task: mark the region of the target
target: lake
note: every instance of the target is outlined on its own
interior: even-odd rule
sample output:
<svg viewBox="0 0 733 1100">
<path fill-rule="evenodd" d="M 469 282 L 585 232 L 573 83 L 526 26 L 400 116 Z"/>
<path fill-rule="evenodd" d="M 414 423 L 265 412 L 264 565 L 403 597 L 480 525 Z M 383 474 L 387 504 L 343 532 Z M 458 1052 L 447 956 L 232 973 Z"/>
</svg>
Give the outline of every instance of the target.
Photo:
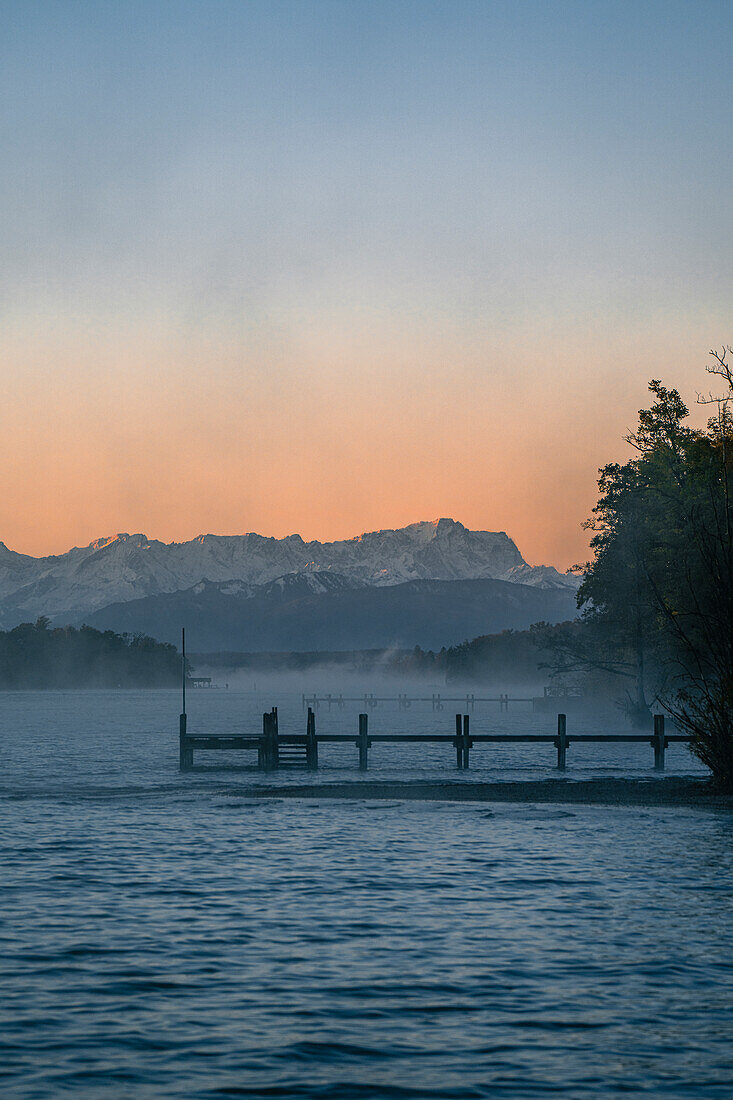
<svg viewBox="0 0 733 1100">
<path fill-rule="evenodd" d="M 252 797 L 252 784 L 291 782 L 286 772 L 269 778 L 239 764 L 178 773 L 177 692 L 1 693 L 2 903 L 0 930 L 2 1009 L 0 1088 L 2 1096 L 412 1098 L 673 1096 L 727 1098 L 733 1096 L 733 814 L 721 810 Z M 299 692 L 268 690 L 190 692 L 190 732 L 230 732 L 260 727 L 262 710 L 278 704 L 281 731 L 305 729 Z M 467 778 L 547 778 L 554 774 L 552 746 L 476 746 Z M 375 747 L 369 755 L 372 778 L 459 778 L 449 747 Z M 651 775 L 652 752 L 647 746 L 583 745 L 568 750 L 568 775 Z M 452 730 L 453 712 L 433 713 L 429 705 L 402 712 L 387 704 L 369 714 L 373 730 Z M 507 715 L 477 704 L 471 729 L 543 732 L 555 722 L 518 705 Z M 318 774 L 290 773 L 297 782 L 357 778 L 355 748 L 325 745 Z M 318 714 L 319 731 L 355 729 L 358 707 Z M 704 775 L 683 745 L 667 751 L 670 773 Z"/>
</svg>

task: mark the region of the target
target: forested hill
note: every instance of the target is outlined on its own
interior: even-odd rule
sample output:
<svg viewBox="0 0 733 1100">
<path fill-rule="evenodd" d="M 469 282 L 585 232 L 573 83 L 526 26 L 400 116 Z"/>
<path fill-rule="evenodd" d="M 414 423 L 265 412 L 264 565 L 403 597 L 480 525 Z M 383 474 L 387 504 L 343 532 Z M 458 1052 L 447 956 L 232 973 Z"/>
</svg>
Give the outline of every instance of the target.
<svg viewBox="0 0 733 1100">
<path fill-rule="evenodd" d="M 7 632 L 0 632 L 0 689 L 50 689 L 120 687 L 127 688 L 176 686 L 181 679 L 181 659 L 175 646 L 158 642 L 144 635 L 128 636 L 84 626 L 78 629 L 70 627 L 50 628 L 48 619 L 42 617 L 35 623 L 22 624 Z"/>
</svg>

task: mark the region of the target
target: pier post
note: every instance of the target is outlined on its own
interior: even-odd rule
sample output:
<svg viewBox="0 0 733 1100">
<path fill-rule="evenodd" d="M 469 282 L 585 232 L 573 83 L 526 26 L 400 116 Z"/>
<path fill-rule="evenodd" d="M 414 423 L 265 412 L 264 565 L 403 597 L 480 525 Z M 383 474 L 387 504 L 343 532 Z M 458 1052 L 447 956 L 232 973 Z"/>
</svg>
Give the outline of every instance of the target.
<svg viewBox="0 0 733 1100">
<path fill-rule="evenodd" d="M 263 713 L 263 728 L 261 762 L 264 770 L 269 771 L 278 768 L 278 742 L 277 709 L 273 707 L 271 712 Z"/>
<path fill-rule="evenodd" d="M 179 720 L 179 767 L 181 771 L 188 770 L 193 766 L 193 749 L 187 745 L 186 741 L 187 723 L 187 714 L 181 713 Z"/>
<path fill-rule="evenodd" d="M 258 762 L 263 771 L 270 771 L 270 716 L 267 712 L 263 712 L 263 720 L 262 736 L 258 753 Z"/>
<path fill-rule="evenodd" d="M 654 736 L 653 740 L 654 752 L 654 768 L 659 771 L 663 771 L 665 767 L 665 750 L 666 746 L 665 729 L 665 720 L 664 715 L 658 714 L 654 716 Z"/>
<path fill-rule="evenodd" d="M 557 768 L 560 770 L 566 770 L 567 735 L 566 728 L 566 714 L 558 714 L 558 729 L 556 741 L 557 751 Z"/>
<path fill-rule="evenodd" d="M 463 766 L 464 770 L 469 768 L 469 753 L 470 747 L 469 724 L 469 715 L 465 714 L 463 717 Z"/>
<path fill-rule="evenodd" d="M 463 745 L 462 722 L 461 714 L 456 714 L 455 718 L 456 730 L 455 744 L 456 746 L 456 765 L 458 770 L 462 770 L 463 766 Z"/>
<path fill-rule="evenodd" d="M 272 765 L 276 770 L 279 766 L 279 739 L 278 716 L 277 707 L 273 707 L 271 713 L 271 728 L 272 750 Z"/>
<path fill-rule="evenodd" d="M 359 734 L 358 738 L 359 758 L 359 770 L 366 771 L 368 766 L 368 714 L 364 713 L 359 715 Z"/>
<path fill-rule="evenodd" d="M 306 739 L 306 765 L 309 770 L 318 770 L 318 747 L 315 729 L 315 715 L 312 709 L 308 708 Z"/>
</svg>

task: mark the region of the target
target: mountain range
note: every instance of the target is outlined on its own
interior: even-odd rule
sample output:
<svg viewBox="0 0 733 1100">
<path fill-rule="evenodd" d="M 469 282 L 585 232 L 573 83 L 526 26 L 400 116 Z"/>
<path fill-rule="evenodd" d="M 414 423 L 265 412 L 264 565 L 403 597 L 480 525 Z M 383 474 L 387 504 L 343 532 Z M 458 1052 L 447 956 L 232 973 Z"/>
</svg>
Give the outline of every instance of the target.
<svg viewBox="0 0 733 1100">
<path fill-rule="evenodd" d="M 480 635 L 508 629 L 525 629 L 537 621 L 563 621 L 576 615 L 574 595 L 569 589 L 533 587 L 494 579 L 408 581 L 394 586 L 373 587 L 332 574 L 292 574 L 283 585 L 278 581 L 255 587 L 202 582 L 189 590 L 112 605 L 88 617 L 89 626 L 122 632 L 151 634 L 162 641 L 179 642 L 181 624 L 188 624 L 187 635 L 199 652 L 231 651 L 260 652 L 370 649 L 391 647 L 440 649 Z"/>
<path fill-rule="evenodd" d="M 502 532 L 472 531 L 452 519 L 442 519 L 332 542 L 305 541 L 297 534 L 279 540 L 252 533 L 235 536 L 202 535 L 188 542 L 167 544 L 140 534 L 119 534 L 60 555 L 38 558 L 17 553 L 0 543 L 0 625 L 5 629 L 45 614 L 56 624 L 83 623 L 117 630 L 144 631 L 162 640 L 177 640 L 181 623 L 189 627 L 197 649 L 259 649 L 352 648 L 387 645 L 442 645 L 494 629 L 523 626 L 539 619 L 556 620 L 573 616 L 578 579 L 547 566 L 528 566 L 512 539 Z"/>
</svg>

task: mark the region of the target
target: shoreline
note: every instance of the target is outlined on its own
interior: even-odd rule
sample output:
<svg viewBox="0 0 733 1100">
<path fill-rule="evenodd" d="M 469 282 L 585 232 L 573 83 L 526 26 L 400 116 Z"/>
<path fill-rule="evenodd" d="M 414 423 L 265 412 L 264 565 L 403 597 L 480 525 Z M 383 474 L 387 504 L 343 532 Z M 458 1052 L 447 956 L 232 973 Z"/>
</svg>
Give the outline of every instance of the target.
<svg viewBox="0 0 733 1100">
<path fill-rule="evenodd" d="M 352 782 L 330 782 L 305 785 L 258 786 L 249 788 L 248 795 L 265 798 L 365 800 L 391 800 L 524 803 L 566 803 L 592 805 L 693 807 L 733 811 L 733 796 L 714 792 L 708 780 L 676 778 L 636 779 L 602 778 L 582 780 L 560 779 L 484 782 L 448 782 L 356 780 Z"/>
</svg>

